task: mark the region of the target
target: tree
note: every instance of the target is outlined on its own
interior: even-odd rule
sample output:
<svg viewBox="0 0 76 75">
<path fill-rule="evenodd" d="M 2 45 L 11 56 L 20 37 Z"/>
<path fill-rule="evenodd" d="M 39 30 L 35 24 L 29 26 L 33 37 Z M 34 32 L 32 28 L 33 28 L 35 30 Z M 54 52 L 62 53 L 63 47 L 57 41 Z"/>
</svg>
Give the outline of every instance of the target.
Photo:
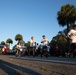
<svg viewBox="0 0 76 75">
<path fill-rule="evenodd" d="M 14 43 L 13 42 L 11 38 L 9 38 L 6 40 L 6 44 L 7 42 L 9 44 L 9 48 L 10 48 L 10 44 Z"/>
<path fill-rule="evenodd" d="M 25 46 L 27 47 L 28 50 L 30 47 L 30 42 L 29 40 L 26 44 L 25 42 Z"/>
<path fill-rule="evenodd" d="M 62 31 L 59 31 L 57 35 L 52 38 L 51 45 L 51 46 L 53 50 L 56 44 L 57 44 L 59 48 L 59 53 L 60 51 L 61 55 L 65 55 L 64 54 L 67 48 L 67 40 L 65 36 Z"/>
<path fill-rule="evenodd" d="M 3 41 L 2 40 L 1 45 L 5 45 L 5 42 Z"/>
<path fill-rule="evenodd" d="M 60 26 L 67 26 L 67 33 L 69 30 L 69 26 L 74 24 L 76 20 L 76 10 L 75 6 L 68 4 L 62 6 L 60 11 L 58 11 L 57 15 L 57 19 Z"/>
<path fill-rule="evenodd" d="M 24 46 L 25 45 L 25 41 L 24 40 L 20 40 L 21 45 Z"/>
<path fill-rule="evenodd" d="M 19 41 L 23 40 L 23 36 L 21 34 L 17 34 L 15 37 L 16 42 L 17 41 Z"/>
<path fill-rule="evenodd" d="M 59 31 L 57 35 L 52 38 L 52 42 L 55 42 L 55 44 L 60 43 L 66 43 L 67 41 L 67 40 L 64 34 L 62 33 L 64 32 Z"/>
<path fill-rule="evenodd" d="M 76 10 L 75 6 L 68 4 L 62 6 L 60 11 L 58 11 L 57 15 L 57 19 L 60 26 L 67 26 L 67 34 L 69 31 L 69 27 L 73 25 L 75 23 L 76 19 Z M 70 52 L 70 43 L 68 38 L 67 37 L 69 50 Z"/>
</svg>

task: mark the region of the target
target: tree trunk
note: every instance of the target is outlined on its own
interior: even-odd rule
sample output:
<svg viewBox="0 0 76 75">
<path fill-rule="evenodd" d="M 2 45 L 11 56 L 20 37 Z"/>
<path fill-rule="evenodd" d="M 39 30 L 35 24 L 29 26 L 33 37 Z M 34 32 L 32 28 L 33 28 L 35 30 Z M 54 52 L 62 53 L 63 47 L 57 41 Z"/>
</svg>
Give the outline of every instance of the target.
<svg viewBox="0 0 76 75">
<path fill-rule="evenodd" d="M 10 48 L 10 42 L 9 44 L 9 50 Z"/>
<path fill-rule="evenodd" d="M 67 34 L 69 31 L 69 23 L 67 21 Z"/>
<path fill-rule="evenodd" d="M 70 42 L 69 38 L 67 38 L 68 46 L 68 50 L 70 53 Z M 69 22 L 67 20 L 67 34 L 69 31 Z"/>
</svg>

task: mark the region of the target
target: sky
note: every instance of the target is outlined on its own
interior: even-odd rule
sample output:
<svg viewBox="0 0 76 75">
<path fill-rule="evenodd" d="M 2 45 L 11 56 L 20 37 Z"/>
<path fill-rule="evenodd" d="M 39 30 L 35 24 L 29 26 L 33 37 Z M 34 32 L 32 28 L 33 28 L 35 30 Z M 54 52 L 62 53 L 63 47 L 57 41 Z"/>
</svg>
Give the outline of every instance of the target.
<svg viewBox="0 0 76 75">
<path fill-rule="evenodd" d="M 56 35 L 57 35 L 58 32 L 63 30 L 63 29 L 67 27 L 63 27 L 59 26 L 57 19 L 57 13 L 60 9 L 62 5 L 70 4 L 75 6 L 76 8 L 76 0 L 0 0 L 0 42 L 3 41 L 7 42 L 5 41 L 9 38 L 11 38 L 13 41 L 13 45 L 17 43 L 15 40 L 15 38 L 16 34 L 20 34 L 22 35 L 25 42 L 29 41 L 31 38 L 31 36 L 34 36 L 36 42 L 40 43 L 42 38 L 42 35 L 46 35 L 47 38 L 50 42 L 52 38 Z"/>
</svg>

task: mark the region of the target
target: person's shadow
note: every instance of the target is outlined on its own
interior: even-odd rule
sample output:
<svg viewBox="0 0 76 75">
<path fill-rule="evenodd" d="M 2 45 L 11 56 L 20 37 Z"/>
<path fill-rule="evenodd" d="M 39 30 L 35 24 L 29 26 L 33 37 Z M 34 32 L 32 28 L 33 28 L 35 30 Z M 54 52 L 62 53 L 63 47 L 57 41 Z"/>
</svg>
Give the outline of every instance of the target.
<svg viewBox="0 0 76 75">
<path fill-rule="evenodd" d="M 34 71 L 33 70 L 19 66 L 18 66 L 14 64 L 11 64 L 11 63 L 2 60 L 0 60 L 0 69 L 1 69 L 6 72 L 8 75 L 22 75 L 18 71 L 21 71 L 22 73 L 26 73 L 27 75 L 41 75 L 41 74 Z M 17 70 L 19 70 L 17 71 Z"/>
</svg>

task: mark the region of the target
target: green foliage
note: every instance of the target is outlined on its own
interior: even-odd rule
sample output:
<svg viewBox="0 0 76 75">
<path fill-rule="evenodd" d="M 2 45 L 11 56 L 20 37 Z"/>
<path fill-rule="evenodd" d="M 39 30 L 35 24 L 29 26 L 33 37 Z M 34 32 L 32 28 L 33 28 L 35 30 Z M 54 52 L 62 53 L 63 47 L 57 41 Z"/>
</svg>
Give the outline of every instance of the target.
<svg viewBox="0 0 76 75">
<path fill-rule="evenodd" d="M 3 45 L 5 45 L 5 42 L 3 41 L 0 43 Z"/>
<path fill-rule="evenodd" d="M 30 47 L 30 42 L 29 40 L 26 44 L 25 42 L 25 46 L 27 47 L 28 50 Z"/>
<path fill-rule="evenodd" d="M 75 6 L 69 4 L 63 5 L 63 6 L 62 5 L 60 11 L 58 11 L 58 13 L 57 13 L 57 19 L 60 26 L 67 26 L 67 29 L 63 31 L 65 32 L 65 35 L 67 35 L 68 32 L 69 32 L 71 26 L 73 26 L 75 24 L 75 21 L 76 21 L 76 9 Z M 55 38 L 59 38 L 59 39 L 57 39 L 58 42 L 61 42 L 61 43 L 59 43 L 59 44 L 64 46 L 62 43 L 64 43 L 65 39 L 63 39 L 62 42 L 61 40 L 63 36 L 61 37 L 60 35 L 57 35 Z M 67 38 L 68 46 L 67 47 L 69 48 L 70 51 L 70 42 L 69 42 L 69 39 Z M 65 45 L 67 44 L 66 42 Z M 62 48 L 64 48 L 61 46 Z M 67 31 L 66 30 L 67 30 Z M 59 37 L 60 37 L 60 38 Z"/>
<path fill-rule="evenodd" d="M 6 43 L 13 44 L 13 42 L 11 38 L 8 38 L 6 41 Z"/>
<path fill-rule="evenodd" d="M 64 34 L 64 33 L 60 31 L 57 35 L 52 38 L 51 45 L 52 49 L 54 50 L 55 45 L 57 44 L 59 49 L 63 55 L 63 53 L 64 53 L 68 46 L 67 47 L 68 42 L 67 44 L 67 39 Z"/>
<path fill-rule="evenodd" d="M 8 47 L 10 50 L 10 43 L 11 44 L 13 44 L 13 42 L 11 38 L 8 38 L 6 41 L 7 44 L 8 42 L 9 46 L 8 44 L 9 47 Z"/>
<path fill-rule="evenodd" d="M 67 26 L 67 31 L 69 31 L 69 27 L 70 25 L 75 23 L 76 19 L 76 10 L 75 6 L 68 4 L 64 5 L 63 5 L 60 10 L 59 12 L 58 10 L 57 17 L 57 18 L 59 25 L 64 26 L 68 25 Z"/>
<path fill-rule="evenodd" d="M 17 41 L 19 41 L 23 40 L 23 36 L 21 34 L 17 34 L 15 37 L 16 42 Z"/>
<path fill-rule="evenodd" d="M 25 45 L 25 41 L 24 40 L 20 40 L 21 45 L 24 46 Z"/>
</svg>

